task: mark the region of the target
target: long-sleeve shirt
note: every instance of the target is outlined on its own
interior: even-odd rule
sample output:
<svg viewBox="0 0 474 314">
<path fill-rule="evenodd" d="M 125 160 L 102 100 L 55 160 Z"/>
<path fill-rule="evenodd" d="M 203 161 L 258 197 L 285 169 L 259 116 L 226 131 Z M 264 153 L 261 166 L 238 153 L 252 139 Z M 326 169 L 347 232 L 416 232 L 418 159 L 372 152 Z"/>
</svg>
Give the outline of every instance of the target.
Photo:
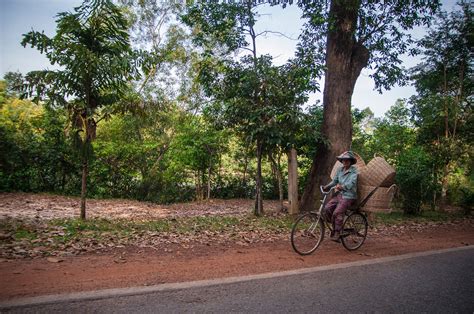
<svg viewBox="0 0 474 314">
<path fill-rule="evenodd" d="M 357 199 L 357 180 L 358 172 L 355 166 L 351 165 L 348 170 L 345 171 L 343 165 L 338 169 L 335 176 L 332 181 L 328 185 L 328 187 L 333 187 L 339 184 L 343 187 L 341 192 L 344 199 Z"/>
</svg>

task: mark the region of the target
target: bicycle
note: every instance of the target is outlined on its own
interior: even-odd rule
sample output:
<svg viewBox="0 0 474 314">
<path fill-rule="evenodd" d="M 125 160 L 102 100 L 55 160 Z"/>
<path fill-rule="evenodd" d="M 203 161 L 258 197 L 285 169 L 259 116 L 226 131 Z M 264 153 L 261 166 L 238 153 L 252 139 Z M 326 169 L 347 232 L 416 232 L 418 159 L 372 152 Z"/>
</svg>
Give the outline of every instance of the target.
<svg viewBox="0 0 474 314">
<path fill-rule="evenodd" d="M 333 193 L 334 187 L 327 192 L 324 191 L 323 186 L 319 186 L 323 197 L 321 204 L 318 210 L 305 213 L 298 218 L 293 225 L 291 233 L 291 243 L 294 250 L 301 255 L 308 255 L 314 252 L 320 245 L 324 238 L 326 228 L 333 233 L 333 226 L 328 220 L 323 218 L 323 211 L 329 194 Z M 347 210 L 344 220 L 340 240 L 345 248 L 350 251 L 356 250 L 364 244 L 367 234 L 368 224 L 366 214 L 359 210 L 372 194 L 374 190 L 365 200 L 358 205 Z"/>
</svg>

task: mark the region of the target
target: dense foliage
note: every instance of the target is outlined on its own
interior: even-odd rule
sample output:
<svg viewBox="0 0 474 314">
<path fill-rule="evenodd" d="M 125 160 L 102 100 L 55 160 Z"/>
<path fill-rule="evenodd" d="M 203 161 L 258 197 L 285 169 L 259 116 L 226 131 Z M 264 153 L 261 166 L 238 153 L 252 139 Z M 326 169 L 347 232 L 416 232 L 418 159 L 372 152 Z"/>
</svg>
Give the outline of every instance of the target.
<svg viewBox="0 0 474 314">
<path fill-rule="evenodd" d="M 293 147 L 298 151 L 299 192 L 305 185 L 318 144 L 326 142 L 320 133 L 324 111 L 320 105 L 304 106 L 308 91 L 317 88 L 311 76 L 317 70 L 307 66 L 307 59 L 295 59 L 282 66 L 274 66 L 271 56 L 257 56 L 254 49 L 239 59 L 232 54 L 248 46 L 245 30 L 251 31 L 257 15 L 249 15 L 248 8 L 229 4 L 206 10 L 196 7 L 183 20 L 191 27 L 187 33 L 177 16 L 184 8 L 169 4 L 158 5 L 153 1 L 124 1 L 129 10 L 113 6 L 116 14 L 126 12 L 135 23 L 134 40 L 149 56 L 143 60 L 142 77 L 138 78 L 138 66 L 124 62 L 134 59 L 125 26 L 129 21 L 118 19 L 123 25 L 117 46 L 105 44 L 100 51 L 105 59 L 83 59 L 92 70 L 87 73 L 85 64 L 76 64 L 70 59 L 75 52 L 62 56 L 58 48 L 74 49 L 81 46 L 56 38 L 50 39 L 37 32 L 26 34 L 24 42 L 45 51 L 52 61 L 64 66 L 65 70 L 34 72 L 26 76 L 31 98 L 25 99 L 21 93 L 25 79 L 20 73 L 7 73 L 0 84 L 0 191 L 48 192 L 75 195 L 80 194 L 85 150 L 77 150 L 77 137 L 89 128 L 90 141 L 83 137 L 83 144 L 88 144 L 88 196 L 102 198 L 130 198 L 164 203 L 215 198 L 253 198 L 259 183 L 263 199 L 280 197 L 287 189 L 287 150 Z M 472 34 L 472 9 L 463 3 L 458 11 L 438 16 L 430 34 L 419 42 L 419 53 L 424 57 L 423 62 L 409 72 L 395 74 L 411 75 L 418 93 L 409 99 L 397 101 L 383 117 L 375 118 L 370 110 L 352 110 L 353 137 L 351 147 L 367 161 L 376 154 L 384 157 L 396 167 L 399 205 L 408 213 L 419 213 L 425 206 L 442 207 L 451 204 L 472 208 L 474 196 L 472 142 L 474 126 L 472 112 L 473 87 Z M 58 28 L 63 34 L 80 34 L 77 44 L 88 38 L 86 29 L 72 30 L 83 16 L 61 14 Z M 373 69 L 380 80 L 378 88 L 397 79 L 384 73 L 383 63 Z M 395 31 L 392 37 L 369 41 L 376 47 L 393 42 L 401 35 Z M 86 88 L 87 75 L 97 76 L 92 90 Z M 370 58 L 389 60 L 391 56 L 374 53 Z M 86 94 L 91 91 L 95 102 L 88 104 Z M 167 24 L 166 33 L 158 31 L 159 26 Z M 106 77 L 104 67 L 117 76 Z M 116 48 L 127 56 L 118 54 L 110 59 Z M 109 69 L 107 60 L 118 66 Z M 406 47 L 398 47 L 399 53 Z"/>
<path fill-rule="evenodd" d="M 108 116 L 114 106 L 120 107 L 130 92 L 128 81 L 138 76 L 138 63 L 145 63 L 136 51 L 133 51 L 129 41 L 129 22 L 121 9 L 110 1 L 96 0 L 87 0 L 80 6 L 74 9 L 74 13 L 68 12 L 58 13 L 56 35 L 50 38 L 42 32 L 32 30 L 23 36 L 22 45 L 35 48 L 45 55 L 51 64 L 61 66 L 58 70 L 31 71 L 26 76 L 26 91 L 28 96 L 43 101 L 51 108 L 60 108 L 68 111 L 67 119 L 72 130 L 73 138 L 80 153 L 82 168 L 81 197 L 81 218 L 86 219 L 87 178 L 89 170 L 89 162 L 92 151 L 91 143 L 96 137 L 96 130 L 98 122 Z"/>
</svg>

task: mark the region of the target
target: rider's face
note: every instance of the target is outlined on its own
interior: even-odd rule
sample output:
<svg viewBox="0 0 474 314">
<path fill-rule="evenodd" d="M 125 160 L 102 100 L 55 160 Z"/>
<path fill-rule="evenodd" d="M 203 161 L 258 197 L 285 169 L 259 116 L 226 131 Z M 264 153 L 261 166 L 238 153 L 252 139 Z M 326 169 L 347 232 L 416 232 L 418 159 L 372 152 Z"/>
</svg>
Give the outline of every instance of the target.
<svg viewBox="0 0 474 314">
<path fill-rule="evenodd" d="M 348 159 L 343 159 L 342 162 L 344 167 L 348 167 L 351 166 L 351 161 Z"/>
</svg>

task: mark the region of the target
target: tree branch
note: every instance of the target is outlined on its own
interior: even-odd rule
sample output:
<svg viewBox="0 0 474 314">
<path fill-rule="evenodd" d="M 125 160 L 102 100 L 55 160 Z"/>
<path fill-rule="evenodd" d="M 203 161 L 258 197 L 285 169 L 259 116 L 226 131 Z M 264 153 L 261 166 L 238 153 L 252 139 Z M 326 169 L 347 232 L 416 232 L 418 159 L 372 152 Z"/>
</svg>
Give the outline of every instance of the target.
<svg viewBox="0 0 474 314">
<path fill-rule="evenodd" d="M 292 38 L 283 33 L 275 31 L 270 31 L 266 30 L 266 31 L 261 32 L 255 35 L 255 37 L 257 37 L 261 35 L 265 35 L 269 33 L 272 34 L 278 35 L 279 36 L 284 37 L 291 40 L 296 41 L 297 39 Z"/>
<path fill-rule="evenodd" d="M 240 47 L 240 49 L 247 50 L 253 54 L 254 51 L 252 49 L 245 47 Z"/>
<path fill-rule="evenodd" d="M 160 33 L 161 31 L 161 29 L 166 20 L 167 15 L 168 17 L 169 8 L 167 8 L 163 13 L 158 23 L 154 28 L 152 33 L 153 39 L 153 46 L 156 51 L 161 43 L 162 38 Z M 157 37 L 157 41 L 156 39 Z"/>
<path fill-rule="evenodd" d="M 383 22 L 386 21 L 388 16 L 390 16 L 391 11 L 387 12 L 385 11 L 386 7 L 384 7 L 384 11 L 382 13 L 379 17 L 378 23 L 375 25 L 373 29 L 364 36 L 360 36 L 359 40 L 358 41 L 362 46 L 366 40 L 370 38 L 376 33 L 380 31 L 386 26 L 391 23 L 387 21 L 388 22 Z"/>
</svg>

